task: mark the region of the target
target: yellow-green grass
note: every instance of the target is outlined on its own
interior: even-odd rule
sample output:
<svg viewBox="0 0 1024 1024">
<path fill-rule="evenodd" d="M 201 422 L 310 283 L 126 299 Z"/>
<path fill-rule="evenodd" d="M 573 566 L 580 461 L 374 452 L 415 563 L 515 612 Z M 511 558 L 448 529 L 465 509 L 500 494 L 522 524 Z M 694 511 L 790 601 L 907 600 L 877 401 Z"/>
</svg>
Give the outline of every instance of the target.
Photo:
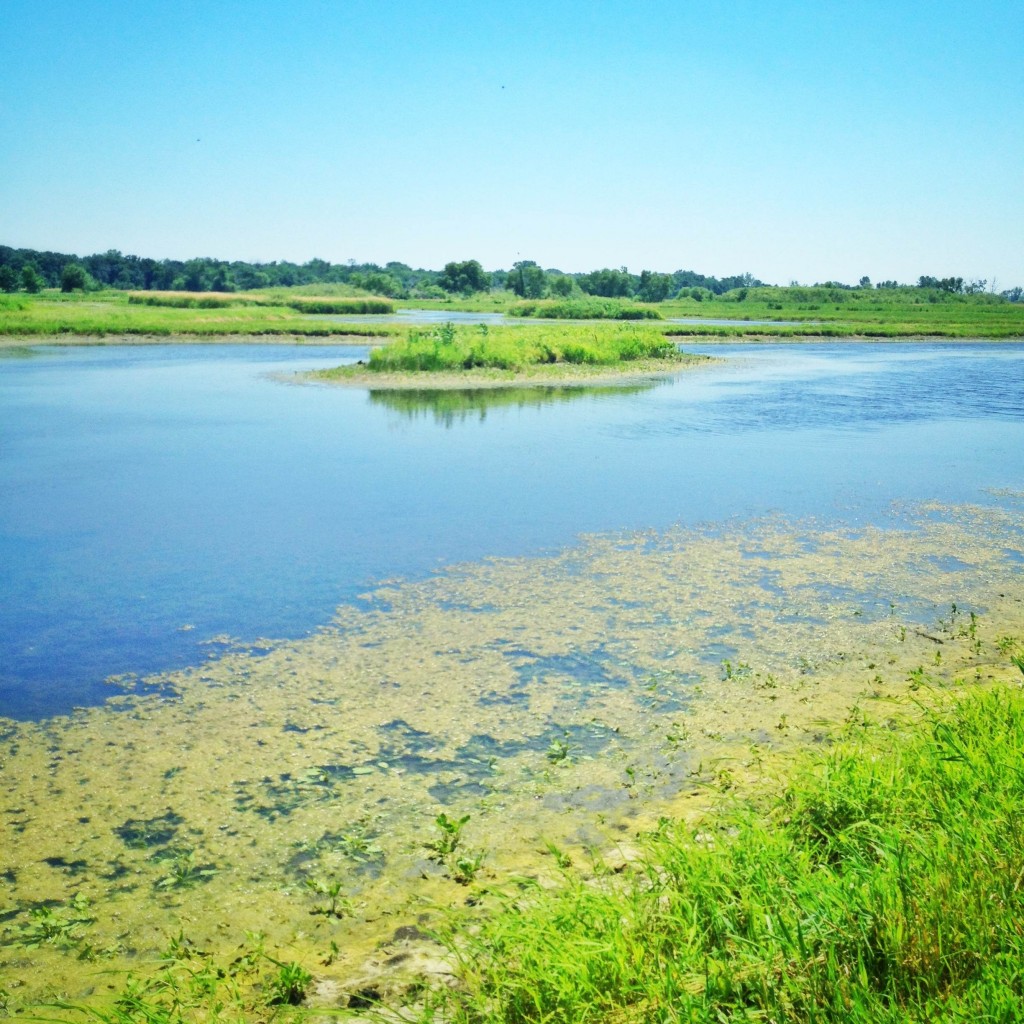
<svg viewBox="0 0 1024 1024">
<path fill-rule="evenodd" d="M 391 332 L 387 326 L 361 326 L 327 321 L 282 304 L 266 304 L 259 295 L 248 294 L 211 298 L 211 293 L 196 293 L 199 299 L 186 293 L 169 293 L 171 300 L 182 294 L 196 301 L 186 305 L 141 302 L 122 292 L 109 291 L 71 296 L 48 290 L 36 296 L 16 296 L 0 301 L 0 337 L 70 338 L 144 337 L 197 337 L 213 339 L 219 336 L 289 336 L 322 337 L 350 335 L 387 337 Z"/>
<path fill-rule="evenodd" d="M 408 329 L 403 336 L 371 352 L 368 366 L 360 369 L 372 373 L 446 373 L 477 370 L 521 371 L 536 367 L 565 365 L 611 367 L 654 360 L 671 366 L 685 360 L 674 341 L 655 329 L 617 324 L 546 324 L 515 326 L 456 326 L 450 323 L 434 329 Z M 350 368 L 340 368 L 318 375 L 327 379 L 353 373 Z"/>
</svg>

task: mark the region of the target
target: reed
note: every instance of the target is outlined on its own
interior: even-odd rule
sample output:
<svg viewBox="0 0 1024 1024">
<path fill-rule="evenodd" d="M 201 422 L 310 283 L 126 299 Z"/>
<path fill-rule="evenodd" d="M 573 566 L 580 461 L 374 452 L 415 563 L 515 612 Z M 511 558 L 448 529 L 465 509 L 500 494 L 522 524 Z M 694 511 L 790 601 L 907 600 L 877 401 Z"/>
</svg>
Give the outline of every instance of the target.
<svg viewBox="0 0 1024 1024">
<path fill-rule="evenodd" d="M 375 297 L 334 297 L 330 298 L 318 297 L 303 297 L 289 300 L 286 305 L 297 312 L 309 314 L 389 314 L 395 311 L 395 304 L 390 299 Z"/>
<path fill-rule="evenodd" d="M 653 307 L 624 300 L 593 298 L 579 298 L 575 299 L 523 301 L 513 303 L 508 309 L 509 315 L 516 317 L 550 319 L 591 320 L 595 319 L 628 320 L 662 319 L 661 313 Z"/>
</svg>

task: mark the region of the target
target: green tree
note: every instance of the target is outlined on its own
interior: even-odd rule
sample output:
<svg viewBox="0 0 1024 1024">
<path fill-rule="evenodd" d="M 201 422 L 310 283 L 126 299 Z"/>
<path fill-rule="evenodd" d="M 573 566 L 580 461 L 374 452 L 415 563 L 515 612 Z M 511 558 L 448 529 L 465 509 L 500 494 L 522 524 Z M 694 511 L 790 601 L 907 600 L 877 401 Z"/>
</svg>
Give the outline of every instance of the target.
<svg viewBox="0 0 1024 1024">
<path fill-rule="evenodd" d="M 29 293 L 37 293 L 44 287 L 45 282 L 39 274 L 35 264 L 30 262 L 25 264 L 22 269 L 21 276 L 21 284 L 23 289 Z"/>
<path fill-rule="evenodd" d="M 547 293 L 547 276 L 544 271 L 534 260 L 516 261 L 507 278 L 507 287 L 521 298 L 540 299 Z"/>
<path fill-rule="evenodd" d="M 84 267 L 77 263 L 71 262 L 64 265 L 61 274 L 61 292 L 69 293 L 77 289 L 84 291 L 88 284 L 88 276 Z"/>
<path fill-rule="evenodd" d="M 477 260 L 470 260 L 461 262 L 450 262 L 446 264 L 437 281 L 438 285 L 449 293 L 458 293 L 466 295 L 487 290 L 490 285 L 490 279 Z"/>
<path fill-rule="evenodd" d="M 660 302 L 665 300 L 672 291 L 674 280 L 672 275 L 653 272 L 645 270 L 641 272 L 636 297 L 642 301 L 649 302 Z"/>
<path fill-rule="evenodd" d="M 8 293 L 12 293 L 17 290 L 18 284 L 18 277 L 10 266 L 6 265 L 0 266 L 0 291 Z"/>
<path fill-rule="evenodd" d="M 574 281 L 568 274 L 555 274 L 549 277 L 549 286 L 551 294 L 565 298 L 571 296 L 574 286 Z"/>
</svg>

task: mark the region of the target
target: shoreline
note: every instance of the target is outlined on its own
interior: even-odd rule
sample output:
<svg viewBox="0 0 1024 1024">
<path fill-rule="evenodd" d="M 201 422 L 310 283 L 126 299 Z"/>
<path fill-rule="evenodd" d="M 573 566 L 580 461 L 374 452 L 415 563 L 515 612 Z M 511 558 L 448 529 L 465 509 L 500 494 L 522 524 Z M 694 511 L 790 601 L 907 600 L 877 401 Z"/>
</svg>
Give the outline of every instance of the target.
<svg viewBox="0 0 1024 1024">
<path fill-rule="evenodd" d="M 362 363 L 320 371 L 313 371 L 297 374 L 297 378 L 307 383 L 378 390 L 481 390 L 528 387 L 585 387 L 595 384 L 629 385 L 663 380 L 717 361 L 715 357 L 687 353 L 682 360 L 643 360 L 610 366 L 559 363 L 541 364 L 518 370 L 487 368 L 446 371 L 400 371 L 374 372 Z"/>
</svg>

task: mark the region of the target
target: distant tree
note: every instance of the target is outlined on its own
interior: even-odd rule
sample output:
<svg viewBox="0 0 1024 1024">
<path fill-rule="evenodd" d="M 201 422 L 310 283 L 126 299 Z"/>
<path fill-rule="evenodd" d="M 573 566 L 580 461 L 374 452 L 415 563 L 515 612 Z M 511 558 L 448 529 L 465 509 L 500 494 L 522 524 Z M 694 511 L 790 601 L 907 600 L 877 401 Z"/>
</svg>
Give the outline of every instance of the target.
<svg viewBox="0 0 1024 1024">
<path fill-rule="evenodd" d="M 208 260 L 198 258 L 187 261 L 184 267 L 184 272 L 181 278 L 182 290 L 197 292 L 209 290 L 208 277 Z"/>
<path fill-rule="evenodd" d="M 487 290 L 490 285 L 490 279 L 477 260 L 470 260 L 461 262 L 448 262 L 437 279 L 438 285 L 449 293 L 457 293 L 466 295 Z"/>
<path fill-rule="evenodd" d="M 555 274 L 549 276 L 548 283 L 551 294 L 564 298 L 571 296 L 574 288 L 574 282 L 571 276 L 564 274 Z"/>
<path fill-rule="evenodd" d="M 228 269 L 225 264 L 218 264 L 214 269 L 209 281 L 209 290 L 216 292 L 234 292 L 235 286 L 229 275 Z"/>
<path fill-rule="evenodd" d="M 1012 288 L 1001 292 L 1002 297 L 1011 302 L 1017 303 L 1022 301 L 1022 297 L 1024 297 L 1024 289 L 1020 286 L 1016 286 Z"/>
<path fill-rule="evenodd" d="M 869 276 L 865 275 L 860 278 L 858 283 L 858 287 L 864 289 L 870 289 L 872 286 L 872 284 Z"/>
<path fill-rule="evenodd" d="M 964 287 L 964 292 L 969 295 L 982 294 L 986 291 L 988 283 L 986 279 L 979 279 L 968 282 Z"/>
<path fill-rule="evenodd" d="M 894 280 L 887 280 L 876 283 L 875 288 L 881 290 L 889 290 L 898 288 L 901 286 Z"/>
<path fill-rule="evenodd" d="M 39 274 L 37 269 L 34 263 L 30 262 L 22 266 L 21 277 L 21 285 L 24 290 L 29 293 L 37 293 L 44 287 L 45 282 Z"/>
<path fill-rule="evenodd" d="M 8 293 L 12 293 L 18 289 L 18 277 L 14 271 L 10 266 L 6 264 L 0 267 L 0 291 Z"/>
<path fill-rule="evenodd" d="M 606 268 L 583 275 L 578 279 L 581 289 L 589 294 L 608 298 L 631 297 L 634 293 L 637 282 L 625 267 L 615 270 Z"/>
<path fill-rule="evenodd" d="M 642 301 L 649 302 L 660 302 L 665 300 L 672 291 L 673 281 L 672 275 L 653 272 L 645 270 L 641 272 L 636 297 Z"/>
<path fill-rule="evenodd" d="M 507 278 L 507 287 L 521 298 L 538 299 L 543 298 L 547 292 L 547 276 L 544 271 L 534 260 L 516 261 Z"/>
<path fill-rule="evenodd" d="M 88 275 L 84 268 L 77 262 L 66 263 L 61 273 L 60 287 L 62 292 L 67 293 L 77 290 L 85 290 L 88 283 Z"/>
</svg>

